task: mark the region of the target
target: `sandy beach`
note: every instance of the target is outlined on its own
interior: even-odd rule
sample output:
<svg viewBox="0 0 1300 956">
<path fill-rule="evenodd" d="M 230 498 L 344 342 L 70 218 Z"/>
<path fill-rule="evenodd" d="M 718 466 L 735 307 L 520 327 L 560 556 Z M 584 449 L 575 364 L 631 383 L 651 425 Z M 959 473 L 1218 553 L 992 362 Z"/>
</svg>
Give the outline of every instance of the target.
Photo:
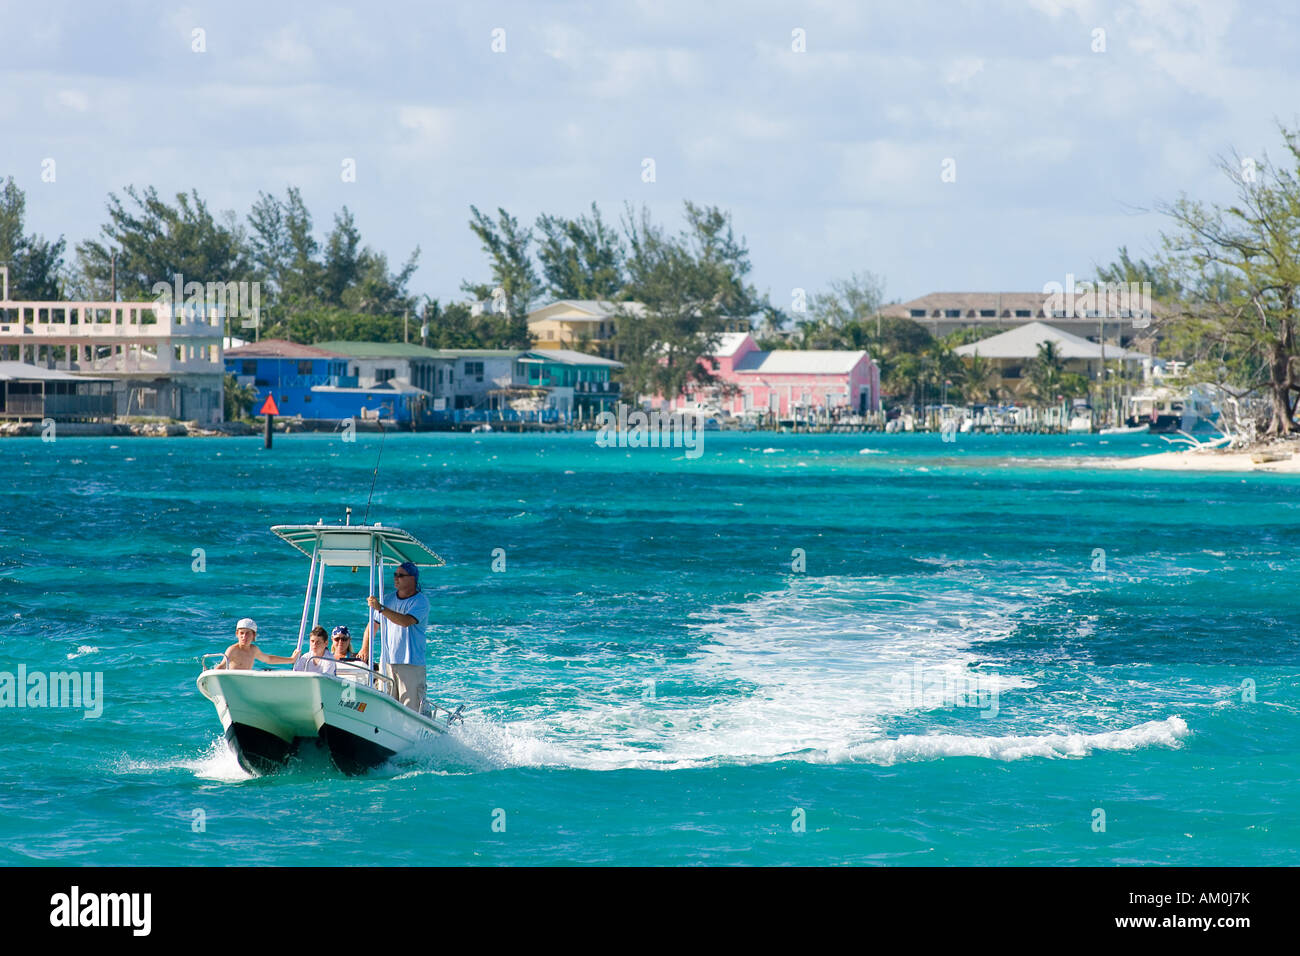
<svg viewBox="0 0 1300 956">
<path fill-rule="evenodd" d="M 1219 449 L 1193 450 L 1175 450 L 1131 458 L 1110 460 L 1106 466 L 1115 468 L 1178 471 L 1229 472 L 1260 472 L 1300 474 L 1300 443 L 1278 443 L 1241 450 Z"/>
</svg>

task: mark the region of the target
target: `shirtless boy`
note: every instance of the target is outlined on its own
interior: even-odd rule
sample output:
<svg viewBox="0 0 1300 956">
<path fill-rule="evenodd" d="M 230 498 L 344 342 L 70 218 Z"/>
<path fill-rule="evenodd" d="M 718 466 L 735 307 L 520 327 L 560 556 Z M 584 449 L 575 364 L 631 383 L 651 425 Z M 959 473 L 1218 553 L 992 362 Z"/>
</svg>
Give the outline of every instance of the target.
<svg viewBox="0 0 1300 956">
<path fill-rule="evenodd" d="M 293 655 L 288 657 L 267 654 L 254 644 L 257 631 L 255 622 L 251 619 L 245 618 L 238 621 L 236 631 L 238 641 L 227 649 L 224 661 L 216 665 L 216 669 L 252 669 L 254 662 L 259 661 L 269 664 L 278 664 L 293 663 L 299 656 L 300 652 L 296 649 Z"/>
</svg>

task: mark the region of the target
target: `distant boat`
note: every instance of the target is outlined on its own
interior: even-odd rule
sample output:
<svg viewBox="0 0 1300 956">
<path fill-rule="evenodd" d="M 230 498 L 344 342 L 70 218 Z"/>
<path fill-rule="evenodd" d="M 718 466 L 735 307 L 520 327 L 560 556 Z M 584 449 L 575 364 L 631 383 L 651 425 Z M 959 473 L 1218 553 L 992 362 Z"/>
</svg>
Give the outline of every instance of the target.
<svg viewBox="0 0 1300 956">
<path fill-rule="evenodd" d="M 1150 433 L 1149 424 L 1143 422 L 1142 424 L 1132 425 L 1113 426 L 1100 429 L 1099 435 L 1118 435 L 1127 434 Z"/>
<path fill-rule="evenodd" d="M 1073 404 L 1067 428 L 1070 433 L 1091 433 L 1093 426 L 1093 411 L 1090 405 L 1084 400 L 1076 399 Z"/>
<path fill-rule="evenodd" d="M 1180 388 L 1169 386 L 1148 387 L 1129 396 L 1126 402 L 1127 416 L 1124 423 L 1130 427 L 1144 426 L 1153 434 L 1193 433 L 1219 430 L 1217 426 L 1221 412 L 1211 393 L 1199 386 Z"/>
</svg>

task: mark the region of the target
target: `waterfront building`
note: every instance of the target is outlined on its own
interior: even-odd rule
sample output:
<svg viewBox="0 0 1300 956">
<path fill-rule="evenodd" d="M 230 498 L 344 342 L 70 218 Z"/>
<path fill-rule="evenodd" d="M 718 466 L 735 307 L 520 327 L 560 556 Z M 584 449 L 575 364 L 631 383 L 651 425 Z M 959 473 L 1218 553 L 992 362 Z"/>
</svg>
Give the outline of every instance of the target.
<svg viewBox="0 0 1300 956">
<path fill-rule="evenodd" d="M 1150 360 L 1146 354 L 1113 345 L 1104 346 L 1046 323 L 1036 321 L 955 349 L 955 354 L 962 357 L 978 355 L 993 362 L 1000 372 L 1002 387 L 1013 392 L 1027 373 L 1028 366 L 1039 355 L 1039 347 L 1046 342 L 1053 342 L 1067 372 L 1081 373 L 1094 382 L 1104 377 L 1103 367 L 1115 368 L 1117 363 L 1136 376 Z"/>
<path fill-rule="evenodd" d="M 623 367 L 621 362 L 568 349 L 538 349 L 523 352 L 516 361 L 514 384 L 515 388 L 547 390 L 546 406 L 557 410 L 567 420 L 585 421 L 594 419 L 603 411 L 612 410 L 620 397 L 620 384 L 611 378 L 612 372 Z"/>
<path fill-rule="evenodd" d="M 347 361 L 347 375 L 354 379 L 357 387 L 366 388 L 383 387 L 392 380 L 419 388 L 433 395 L 443 394 L 443 379 L 447 378 L 448 358 L 445 353 L 420 345 L 404 343 L 343 341 L 318 342 L 317 347 L 344 357 Z"/>
<path fill-rule="evenodd" d="M 420 416 L 427 403 L 428 393 L 404 380 L 392 378 L 379 382 L 359 382 L 357 375 L 349 370 L 349 357 L 327 348 L 290 342 L 280 339 L 267 339 L 228 350 L 225 355 L 226 370 L 242 385 L 252 386 L 257 392 L 252 411 L 256 413 L 268 395 L 273 395 L 280 415 L 319 420 L 339 421 L 350 418 L 381 419 L 409 424 Z"/>
<path fill-rule="evenodd" d="M 219 307 L 185 306 L 174 314 L 169 302 L 4 301 L 0 301 L 0 359 L 63 371 L 72 375 L 111 380 L 115 416 L 160 416 L 211 424 L 223 420 L 222 347 L 224 313 Z"/>
<path fill-rule="evenodd" d="M 615 404 L 620 390 L 610 373 L 623 366 L 615 361 L 571 350 L 519 349 L 431 349 L 413 344 L 333 341 L 311 346 L 265 339 L 227 352 L 227 367 L 241 383 L 259 388 L 259 402 L 267 391 L 284 398 L 280 413 L 315 418 L 373 417 L 377 414 L 422 427 L 441 427 L 495 421 L 529 421 L 555 424 L 592 418 Z"/>
<path fill-rule="evenodd" d="M 106 378 L 94 378 L 56 369 L 51 369 L 13 361 L 0 361 L 0 419 L 39 422 L 49 419 L 58 422 L 112 422 L 115 411 L 113 380 Z"/>
<path fill-rule="evenodd" d="M 1041 292 L 935 292 L 907 302 L 882 306 L 880 316 L 912 319 L 937 338 L 962 328 L 982 328 L 992 334 L 1036 322 L 1045 322 L 1065 332 L 1096 341 L 1099 336 L 1116 337 L 1121 346 L 1150 337 L 1150 325 L 1166 315 L 1160 302 L 1142 302 L 1140 296 L 1125 297 L 1096 294 L 1089 301 L 1081 288 L 1056 296 Z"/>
<path fill-rule="evenodd" d="M 668 404 L 675 410 L 688 410 L 700 407 L 736 416 L 768 413 L 780 418 L 805 417 L 813 415 L 862 414 L 880 409 L 879 369 L 866 351 L 780 349 L 768 351 L 758 349 L 751 332 L 723 332 L 717 350 L 702 360 L 712 369 L 718 384 L 703 386 L 688 385 L 687 390 Z"/>
</svg>

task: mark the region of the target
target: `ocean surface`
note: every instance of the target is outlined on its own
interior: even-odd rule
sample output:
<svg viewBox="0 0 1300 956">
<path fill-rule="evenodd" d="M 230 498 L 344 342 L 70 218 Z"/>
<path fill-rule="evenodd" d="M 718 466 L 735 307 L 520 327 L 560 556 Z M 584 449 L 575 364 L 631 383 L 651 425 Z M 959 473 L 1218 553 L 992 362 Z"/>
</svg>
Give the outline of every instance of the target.
<svg viewBox="0 0 1300 956">
<path fill-rule="evenodd" d="M 70 707 L 0 707 L 0 863 L 11 865 L 695 864 L 1090 865 L 1300 864 L 1300 477 L 1150 473 L 1098 468 L 1099 458 L 1153 453 L 1167 446 L 1154 436 L 795 435 L 707 433 L 699 458 L 678 449 L 598 448 L 593 435 L 310 435 L 223 439 L 0 440 L 0 671 L 101 673 L 102 714 Z M 430 598 L 430 695 L 468 713 L 450 737 L 357 778 L 308 762 L 271 777 L 249 778 L 226 749 L 215 709 L 196 689 L 200 655 L 225 649 L 241 616 L 256 618 L 263 650 L 288 655 L 295 645 L 308 561 L 269 533 L 271 524 L 361 520 L 382 444 L 369 518 L 409 530 L 447 559 L 420 582 Z M 327 578 L 321 623 L 365 626 L 366 573 Z"/>
</svg>

